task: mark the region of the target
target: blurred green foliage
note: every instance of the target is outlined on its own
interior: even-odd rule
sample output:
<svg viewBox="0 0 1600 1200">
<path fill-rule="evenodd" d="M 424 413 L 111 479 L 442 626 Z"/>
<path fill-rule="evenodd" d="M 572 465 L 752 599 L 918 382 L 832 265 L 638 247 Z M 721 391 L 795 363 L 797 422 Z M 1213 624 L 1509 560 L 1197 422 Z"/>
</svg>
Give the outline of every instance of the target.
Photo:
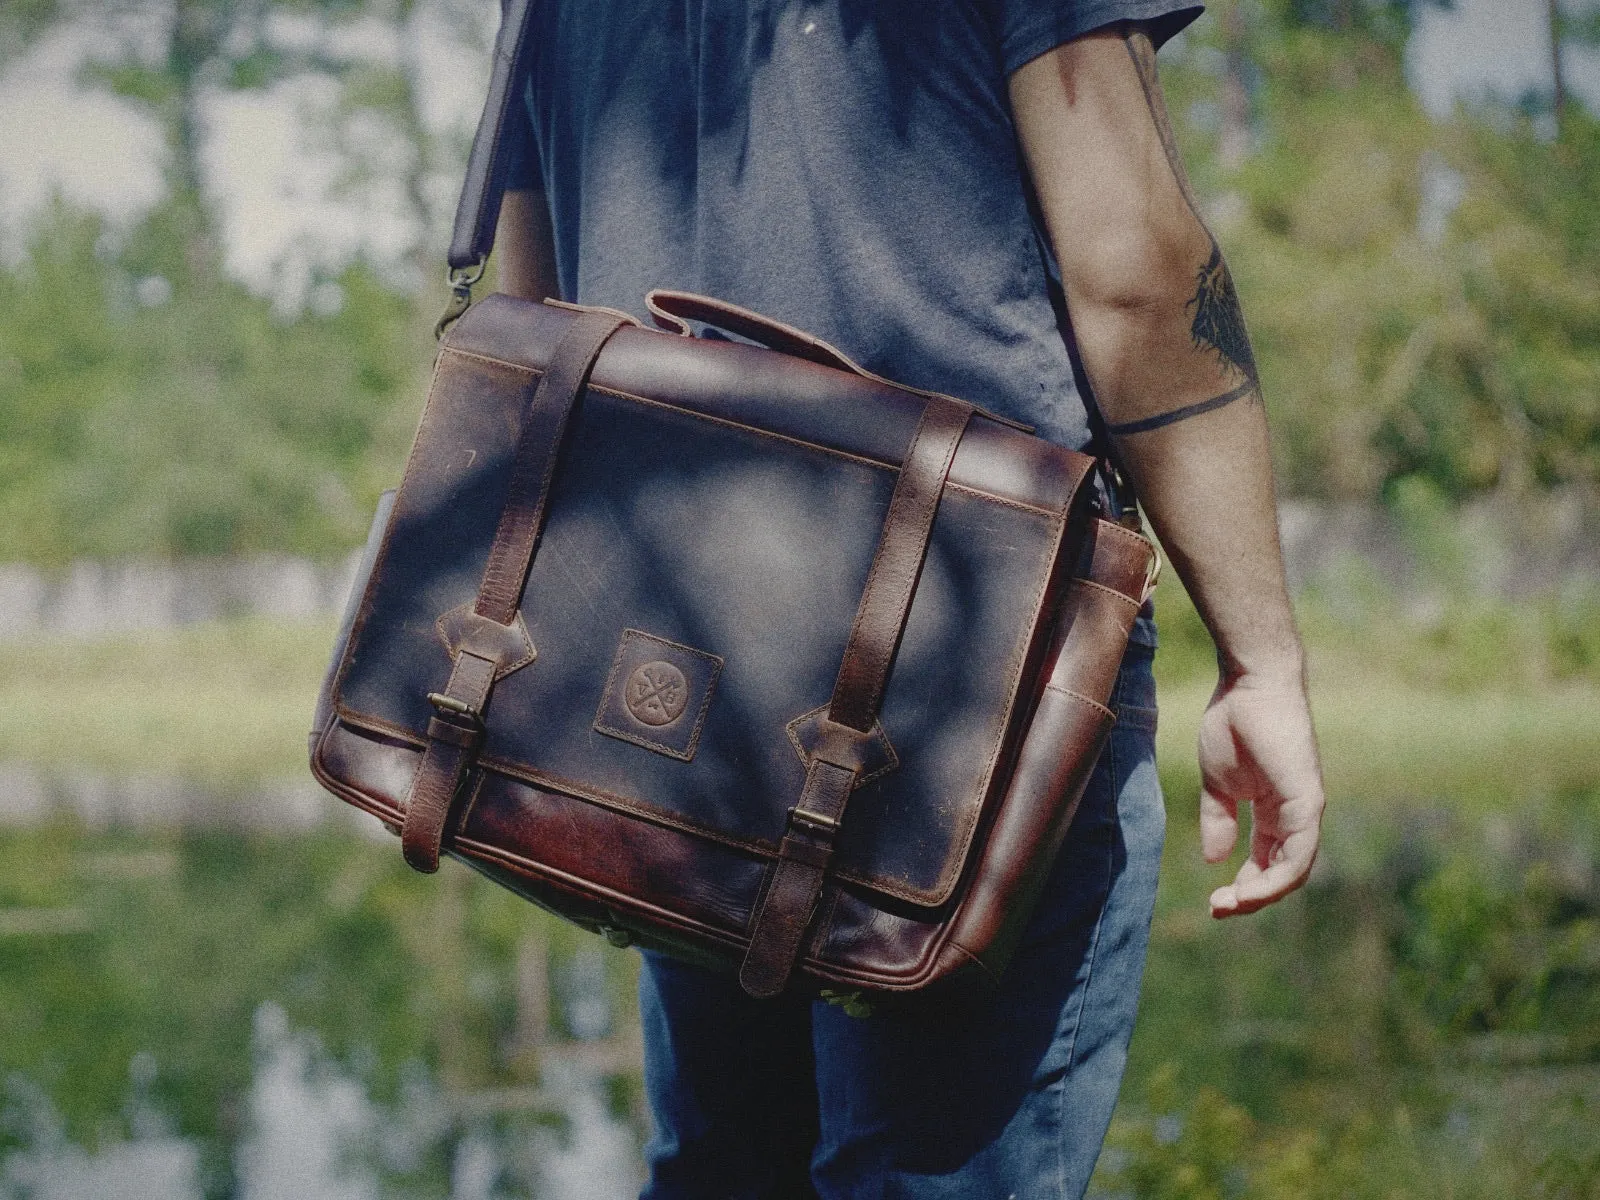
<svg viewBox="0 0 1600 1200">
<path fill-rule="evenodd" d="M 323 552 L 360 541 L 378 491 L 390 485 L 411 427 L 429 351 L 425 329 L 410 300 L 385 289 L 358 265 L 337 280 L 338 312 L 289 320 L 206 266 L 185 267 L 180 222 L 154 219 L 121 250 L 94 220 L 56 209 L 44 225 L 25 264 L 0 279 L 0 560 L 61 561 L 71 556 L 114 557 L 289 550 Z"/>
<path fill-rule="evenodd" d="M 398 1109 L 418 1086 L 453 1096 L 536 1080 L 539 1061 L 516 1046 L 516 962 L 531 933 L 553 969 L 599 940 L 540 914 L 526 902 L 452 864 L 438 877 L 424 878 L 404 867 L 392 845 L 350 835 L 250 836 L 216 832 L 88 833 L 63 824 L 0 835 L 0 913 L 73 912 L 75 926 L 44 934 L 0 926 L 0 1159 L 33 1145 L 30 1094 L 42 1089 L 67 1140 L 92 1151 L 132 1137 L 130 1065 L 142 1051 L 156 1066 L 141 1100 L 201 1152 L 202 1184 L 208 1197 L 238 1195 L 237 1146 L 249 1134 L 254 1020 L 264 1002 L 281 1007 L 292 1029 L 313 1031 L 321 1049 L 377 1103 Z M 416 1156 L 383 1191 L 385 1195 L 443 1196 L 451 1178 L 447 1128 L 411 1138 Z M 632 958 L 608 952 L 610 1000 L 622 1026 L 635 1026 Z M 0 1194 L 10 1196 L 9 1177 L 0 1171 Z"/>
<path fill-rule="evenodd" d="M 1570 108 L 1556 138 L 1541 136 L 1539 123 L 1514 107 L 1434 125 L 1421 111 L 1403 78 L 1404 6 L 1330 2 L 1326 5 L 1270 3 L 1245 22 L 1206 21 L 1164 73 L 1185 151 L 1239 282 L 1256 342 L 1286 489 L 1293 494 L 1338 499 L 1385 500 L 1404 479 L 1423 478 L 1454 500 L 1502 487 L 1520 495 L 1566 484 L 1591 489 L 1600 481 L 1600 123 L 1580 108 Z M 1252 81 L 1253 154 L 1232 168 L 1215 153 L 1214 122 L 1235 69 Z M 1308 19 L 1307 10 L 1343 7 L 1350 20 Z"/>
<path fill-rule="evenodd" d="M 1312 642 L 1316 703 L 1332 797 L 1324 862 L 1306 891 L 1248 921 L 1210 922 L 1204 897 L 1233 868 L 1204 866 L 1197 847 L 1194 727 L 1211 681 L 1193 615 L 1171 591 L 1163 595 L 1161 775 L 1169 806 L 1168 845 L 1141 1014 L 1123 1096 L 1095 1194 L 1146 1198 L 1539 1197 L 1592 1200 L 1600 1186 L 1600 996 L 1600 678 L 1590 671 L 1549 689 L 1529 674 L 1504 678 L 1467 647 L 1376 621 L 1360 629 L 1347 612 Z M 227 833 L 229 810 L 243 814 L 261 774 L 293 769 L 327 628 L 247 625 L 192 629 L 143 646 L 130 637 L 80 647 L 48 721 L 5 725 L 0 758 L 71 771 L 71 760 L 49 755 L 46 725 L 85 730 L 98 747 L 90 765 L 114 776 L 200 769 L 181 754 L 189 721 L 220 710 L 228 719 L 203 729 L 213 756 L 201 775 L 218 791 L 214 831 L 132 833 L 54 824 L 0 832 L 0 1072 L 44 1088 L 74 1142 L 91 1147 L 130 1136 L 128 1064 L 142 1051 L 158 1065 L 149 1101 L 204 1152 L 210 1195 L 229 1195 L 239 1142 L 248 1133 L 252 1019 L 263 1002 L 276 1004 L 380 1104 L 399 1104 L 419 1077 L 453 1094 L 529 1084 L 538 1066 L 515 1049 L 517 954 L 524 938 L 541 931 L 554 965 L 595 940 L 456 867 L 426 879 L 404 869 L 394 845 L 342 833 Z M 0 654 L 0 710 L 48 663 L 65 660 L 57 645 Z M 449 1164 L 442 1143 L 433 1143 L 391 1194 L 440 1194 Z M 633 958 L 609 956 L 617 1010 L 629 1021 Z M 156 663 L 170 674 L 147 710 L 135 693 Z M 0 1119 L 0 1153 L 29 1144 L 24 1126 Z M 638 1084 L 618 1081 L 618 1105 L 632 1105 Z M 253 738 L 228 737 L 228 724 L 259 726 Z M 160 708 L 181 694 L 187 707 L 161 719 Z M 1336 620 L 1312 602 L 1307 622 Z M 72 915 L 29 926 L 28 913 Z M 147 736 L 118 739 L 119 723 Z"/>
<path fill-rule="evenodd" d="M 183 778 L 227 795 L 266 780 L 297 776 L 305 767 L 305 742 L 317 688 L 335 632 L 331 620 L 289 625 L 264 621 L 236 621 L 177 630 L 152 631 L 95 639 L 46 639 L 0 643 L 0 762 L 19 761 L 50 770 L 89 770 L 120 776 L 137 775 Z"/>
</svg>

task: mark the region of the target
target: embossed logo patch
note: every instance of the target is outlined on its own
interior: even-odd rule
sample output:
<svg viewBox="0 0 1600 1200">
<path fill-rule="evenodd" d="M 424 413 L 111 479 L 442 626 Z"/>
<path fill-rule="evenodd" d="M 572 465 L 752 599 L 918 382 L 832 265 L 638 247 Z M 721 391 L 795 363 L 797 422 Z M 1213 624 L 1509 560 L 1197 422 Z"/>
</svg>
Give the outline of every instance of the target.
<svg viewBox="0 0 1600 1200">
<path fill-rule="evenodd" d="M 722 663 L 720 657 L 629 628 L 623 632 L 594 724 L 596 731 L 683 761 L 692 760 Z"/>
<path fill-rule="evenodd" d="M 654 727 L 670 725 L 681 717 L 687 704 L 688 692 L 687 682 L 682 673 L 669 662 L 659 660 L 639 666 L 630 675 L 624 692 L 624 702 L 630 714 L 642 723 Z"/>
</svg>

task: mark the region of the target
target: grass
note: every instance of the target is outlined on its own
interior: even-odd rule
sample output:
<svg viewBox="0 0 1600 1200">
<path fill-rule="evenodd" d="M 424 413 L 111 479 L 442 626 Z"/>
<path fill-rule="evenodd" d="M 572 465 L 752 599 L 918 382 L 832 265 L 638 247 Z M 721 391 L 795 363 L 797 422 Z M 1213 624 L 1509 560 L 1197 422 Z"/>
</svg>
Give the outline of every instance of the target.
<svg viewBox="0 0 1600 1200">
<path fill-rule="evenodd" d="M 305 743 L 316 693 L 334 633 L 333 622 L 287 624 L 250 620 L 84 641 L 46 639 L 24 645 L 0 644 L 0 761 L 23 761 L 42 769 L 87 769 L 111 774 L 178 776 L 223 789 L 305 771 Z"/>
</svg>

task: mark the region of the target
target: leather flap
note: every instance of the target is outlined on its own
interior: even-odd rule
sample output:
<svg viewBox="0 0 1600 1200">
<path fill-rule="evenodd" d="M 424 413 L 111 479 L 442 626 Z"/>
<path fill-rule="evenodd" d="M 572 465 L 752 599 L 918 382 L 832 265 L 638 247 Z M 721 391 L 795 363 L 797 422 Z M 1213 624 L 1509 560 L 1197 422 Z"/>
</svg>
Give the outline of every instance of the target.
<svg viewBox="0 0 1600 1200">
<path fill-rule="evenodd" d="M 480 761 L 487 769 L 655 826 L 687 831 L 761 860 L 775 854 L 802 786 L 903 457 L 923 410 L 919 397 L 886 384 L 754 347 L 623 328 L 604 347 L 568 428 L 517 622 L 490 629 L 467 618 L 506 493 L 520 421 L 549 352 L 575 314 L 495 296 L 473 308 L 448 333 L 405 478 L 335 686 L 338 715 L 351 725 L 420 745 L 433 712 L 426 697 L 451 675 L 451 648 L 469 638 L 498 673 Z M 1023 725 L 1062 575 L 1061 546 L 1093 461 L 977 416 L 958 445 L 875 729 L 861 744 L 863 776 L 844 819 L 833 866 L 841 878 L 915 905 L 938 906 L 951 896 Z"/>
</svg>

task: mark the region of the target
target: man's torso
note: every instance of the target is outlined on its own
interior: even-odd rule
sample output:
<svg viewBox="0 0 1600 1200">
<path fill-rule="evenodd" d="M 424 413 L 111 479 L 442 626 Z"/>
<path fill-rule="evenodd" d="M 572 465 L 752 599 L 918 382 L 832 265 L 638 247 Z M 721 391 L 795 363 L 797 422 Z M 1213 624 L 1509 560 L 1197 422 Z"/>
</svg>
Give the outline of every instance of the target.
<svg viewBox="0 0 1600 1200">
<path fill-rule="evenodd" d="M 536 0 L 529 89 L 533 178 L 543 184 L 551 209 L 563 296 L 641 313 L 646 290 L 668 286 L 727 299 L 814 332 L 890 379 L 957 395 L 1036 427 L 1041 435 L 1080 448 L 1088 442 L 1087 420 L 1051 294 L 1049 259 L 1033 215 L 1009 110 L 1002 16 L 983 0 L 784 3 L 773 0 Z"/>
</svg>

